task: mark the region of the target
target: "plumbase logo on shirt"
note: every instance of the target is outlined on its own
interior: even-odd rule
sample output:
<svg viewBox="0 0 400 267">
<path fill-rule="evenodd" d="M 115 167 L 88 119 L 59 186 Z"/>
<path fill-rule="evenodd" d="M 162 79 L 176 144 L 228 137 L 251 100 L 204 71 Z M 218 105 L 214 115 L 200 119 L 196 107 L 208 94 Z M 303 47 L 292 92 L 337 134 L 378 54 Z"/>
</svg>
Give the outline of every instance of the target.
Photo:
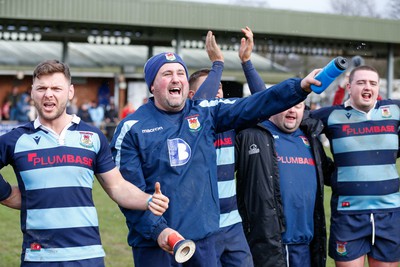
<svg viewBox="0 0 400 267">
<path fill-rule="evenodd" d="M 26 168 L 33 168 L 51 166 L 55 167 L 68 165 L 69 166 L 82 166 L 93 167 L 93 159 L 89 157 L 80 155 L 70 154 L 65 154 L 59 155 L 54 149 L 51 154 L 40 151 L 32 153 L 27 153 L 27 163 L 29 163 Z"/>
<path fill-rule="evenodd" d="M 364 125 L 358 126 L 353 126 L 350 124 L 344 124 L 341 129 L 343 133 L 349 136 L 350 135 L 366 135 L 370 134 L 389 133 L 397 133 L 397 127 L 396 129 L 394 125 L 383 125 L 363 126 Z"/>
</svg>

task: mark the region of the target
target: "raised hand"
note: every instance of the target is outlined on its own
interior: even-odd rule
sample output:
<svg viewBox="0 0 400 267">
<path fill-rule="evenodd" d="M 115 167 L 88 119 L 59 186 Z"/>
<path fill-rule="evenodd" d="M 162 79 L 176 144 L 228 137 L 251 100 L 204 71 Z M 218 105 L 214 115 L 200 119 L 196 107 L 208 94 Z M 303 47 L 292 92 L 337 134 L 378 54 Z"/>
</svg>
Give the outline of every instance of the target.
<svg viewBox="0 0 400 267">
<path fill-rule="evenodd" d="M 311 84 L 318 86 L 322 85 L 320 81 L 315 79 L 315 76 L 323 69 L 315 69 L 309 73 L 306 77 L 301 80 L 301 88 L 307 92 L 311 92 Z"/>
<path fill-rule="evenodd" d="M 207 55 L 208 53 L 209 58 L 212 62 L 216 61 L 220 61 L 224 62 L 224 57 L 221 50 L 216 41 L 215 37 L 212 32 L 213 31 L 208 31 L 205 44 Z"/>
<path fill-rule="evenodd" d="M 246 62 L 246 61 L 250 60 L 252 51 L 254 46 L 253 34 L 251 30 L 247 25 L 244 29 L 241 29 L 242 33 L 244 33 L 245 37 L 241 38 L 241 42 L 239 50 L 239 59 L 240 57 L 242 63 Z"/>
</svg>

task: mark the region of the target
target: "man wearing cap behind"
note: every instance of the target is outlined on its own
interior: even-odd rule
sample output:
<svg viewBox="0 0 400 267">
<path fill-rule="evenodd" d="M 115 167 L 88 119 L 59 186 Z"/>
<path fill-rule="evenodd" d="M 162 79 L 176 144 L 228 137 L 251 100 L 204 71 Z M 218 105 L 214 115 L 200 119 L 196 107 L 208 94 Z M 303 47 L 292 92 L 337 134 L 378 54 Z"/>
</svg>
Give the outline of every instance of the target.
<svg viewBox="0 0 400 267">
<path fill-rule="evenodd" d="M 161 53 L 150 58 L 145 65 L 144 70 L 145 80 L 153 97 L 133 114 L 121 121 L 117 128 L 111 144 L 115 160 L 125 178 L 146 192 L 151 191 L 155 182 L 160 182 L 164 193 L 170 200 L 169 209 L 161 216 L 155 216 L 148 212 L 139 212 L 122 208 L 129 229 L 128 242 L 133 249 L 135 267 L 160 266 L 179 266 L 172 255 L 172 249 L 167 242 L 169 234 L 178 232 L 179 236 L 196 241 L 196 253 L 183 266 L 203 266 L 212 267 L 217 265 L 214 243 L 214 235 L 219 228 L 219 206 L 217 182 L 216 155 L 214 144 L 216 133 L 234 129 L 249 127 L 304 100 L 310 91 L 310 84 L 321 84 L 313 78 L 320 69 L 314 70 L 302 80 L 297 78 L 287 80 L 269 89 L 246 98 L 238 99 L 192 100 L 188 99 L 188 72 L 185 62 L 175 53 Z"/>
</svg>

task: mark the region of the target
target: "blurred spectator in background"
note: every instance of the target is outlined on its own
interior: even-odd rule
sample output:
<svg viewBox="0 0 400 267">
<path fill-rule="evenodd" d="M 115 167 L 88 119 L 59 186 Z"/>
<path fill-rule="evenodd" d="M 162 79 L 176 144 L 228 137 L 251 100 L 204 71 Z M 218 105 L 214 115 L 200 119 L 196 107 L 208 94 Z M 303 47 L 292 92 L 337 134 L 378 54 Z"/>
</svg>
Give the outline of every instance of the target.
<svg viewBox="0 0 400 267">
<path fill-rule="evenodd" d="M 310 105 L 310 110 L 315 110 L 320 108 L 321 107 L 319 103 L 317 102 L 311 102 Z"/>
<path fill-rule="evenodd" d="M 125 118 L 126 116 L 135 112 L 135 110 L 133 104 L 133 103 L 128 101 L 127 103 L 122 110 L 121 119 Z"/>
<path fill-rule="evenodd" d="M 8 100 L 10 103 L 10 113 L 9 111 L 10 116 L 10 120 L 16 120 L 17 110 L 17 103 L 19 99 L 20 95 L 19 92 L 19 88 L 16 86 L 15 85 L 12 89 L 12 91 L 10 95 L 9 93 Z"/>
<path fill-rule="evenodd" d="M 70 101 L 69 102 L 67 108 L 67 113 L 72 115 L 73 114 L 77 114 L 79 109 L 77 103 L 77 98 L 74 98 Z"/>
<path fill-rule="evenodd" d="M 115 104 L 114 103 L 110 103 L 107 109 L 106 108 L 104 119 L 106 123 L 115 123 L 115 124 L 119 122 L 119 116 L 118 112 L 115 108 Z"/>
<path fill-rule="evenodd" d="M 29 92 L 24 92 L 24 93 L 20 95 L 16 104 L 15 116 L 15 120 L 16 120 L 19 122 L 29 122 L 30 120 L 29 115 L 30 107 L 30 103 L 29 103 L 31 99 L 30 94 L 27 93 Z"/>
<path fill-rule="evenodd" d="M 10 113 L 11 101 L 7 99 L 3 105 L 1 109 L 1 119 L 4 120 L 10 120 Z"/>
<path fill-rule="evenodd" d="M 101 104 L 100 106 L 97 101 L 91 101 L 90 104 L 88 111 L 93 122 L 96 127 L 100 128 L 104 118 L 104 108 Z"/>
<path fill-rule="evenodd" d="M 340 105 L 342 104 L 346 94 L 346 90 L 345 89 L 348 82 L 349 74 L 351 72 L 346 72 L 345 74 L 344 72 L 344 77 L 341 79 L 335 92 L 334 98 L 332 104 L 333 105 Z"/>
<path fill-rule="evenodd" d="M 29 107 L 28 116 L 30 121 L 34 121 L 36 119 L 37 115 L 37 111 L 35 105 L 34 107 L 34 103 L 33 99 L 30 98 L 29 101 Z"/>
<path fill-rule="evenodd" d="M 90 104 L 89 102 L 86 102 L 82 104 L 78 110 L 77 116 L 81 118 L 84 122 L 93 123 L 93 121 L 90 114 L 88 110 L 89 110 Z"/>
<path fill-rule="evenodd" d="M 103 81 L 100 87 L 99 86 L 97 97 L 99 107 L 100 106 L 107 107 L 110 103 L 110 90 L 108 84 L 107 80 Z"/>
<path fill-rule="evenodd" d="M 112 137 L 115 130 L 116 126 L 119 122 L 119 116 L 118 112 L 115 107 L 115 104 L 112 102 L 111 101 L 105 112 L 104 120 L 105 124 L 105 134 L 109 141 L 110 141 Z"/>
</svg>

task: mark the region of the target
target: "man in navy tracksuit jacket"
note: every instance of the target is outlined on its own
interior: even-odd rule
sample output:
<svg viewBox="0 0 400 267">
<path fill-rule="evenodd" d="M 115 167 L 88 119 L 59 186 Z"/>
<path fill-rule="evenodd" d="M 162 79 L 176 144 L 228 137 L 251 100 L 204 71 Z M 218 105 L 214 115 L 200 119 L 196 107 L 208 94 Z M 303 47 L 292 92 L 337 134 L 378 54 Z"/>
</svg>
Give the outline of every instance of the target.
<svg viewBox="0 0 400 267">
<path fill-rule="evenodd" d="M 171 254 L 172 250 L 167 241 L 169 235 L 177 231 L 185 238 L 196 241 L 196 252 L 184 266 L 217 266 L 215 254 L 213 234 L 219 229 L 219 203 L 218 198 L 216 156 L 214 145 L 216 134 L 231 129 L 238 129 L 251 126 L 304 100 L 310 91 L 310 83 L 321 84 L 313 78 L 319 70 L 315 70 L 302 80 L 297 78 L 288 80 L 250 97 L 241 99 L 188 100 L 188 72 L 185 64 L 176 53 L 162 53 L 149 58 L 144 69 L 146 82 L 154 96 L 148 102 L 126 118 L 118 125 L 111 144 L 115 161 L 124 177 L 146 192 L 153 190 L 155 182 L 160 182 L 164 194 L 170 198 L 170 207 L 161 217 L 152 215 L 151 213 L 122 209 L 129 229 L 128 242 L 133 248 L 135 266 L 178 266 Z"/>
</svg>

